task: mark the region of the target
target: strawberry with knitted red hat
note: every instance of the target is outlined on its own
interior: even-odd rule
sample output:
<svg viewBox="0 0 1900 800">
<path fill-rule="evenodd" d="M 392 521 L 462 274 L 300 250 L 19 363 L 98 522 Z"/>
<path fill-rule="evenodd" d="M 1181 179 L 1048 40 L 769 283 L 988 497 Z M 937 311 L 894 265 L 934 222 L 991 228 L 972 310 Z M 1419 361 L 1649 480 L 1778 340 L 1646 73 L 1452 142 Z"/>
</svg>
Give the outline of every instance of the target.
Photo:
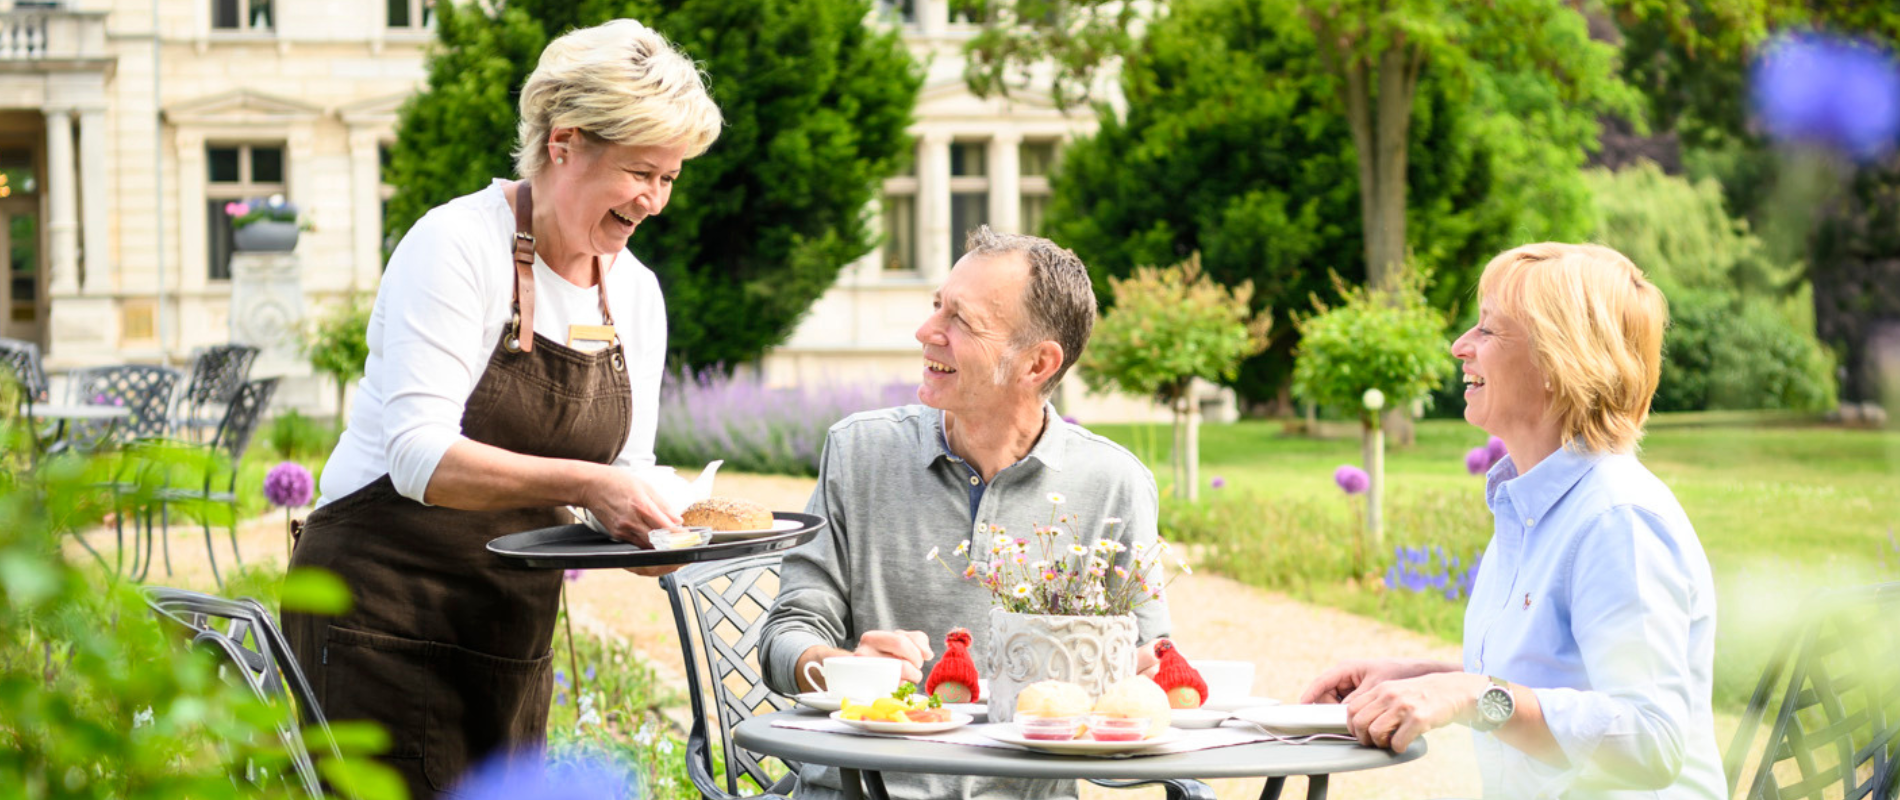
<svg viewBox="0 0 1900 800">
<path fill-rule="evenodd" d="M 1206 702 L 1209 692 L 1207 684 L 1198 671 L 1194 669 L 1171 641 L 1164 638 L 1156 641 L 1154 651 L 1159 661 L 1159 667 L 1153 681 L 1165 690 L 1172 708 L 1183 709 L 1199 708 Z"/>
<path fill-rule="evenodd" d="M 944 655 L 932 670 L 926 681 L 926 693 L 937 697 L 945 703 L 979 702 L 981 694 L 979 676 L 974 662 L 969 653 L 972 636 L 966 628 L 955 628 L 948 633 L 945 640 L 946 648 Z"/>
</svg>

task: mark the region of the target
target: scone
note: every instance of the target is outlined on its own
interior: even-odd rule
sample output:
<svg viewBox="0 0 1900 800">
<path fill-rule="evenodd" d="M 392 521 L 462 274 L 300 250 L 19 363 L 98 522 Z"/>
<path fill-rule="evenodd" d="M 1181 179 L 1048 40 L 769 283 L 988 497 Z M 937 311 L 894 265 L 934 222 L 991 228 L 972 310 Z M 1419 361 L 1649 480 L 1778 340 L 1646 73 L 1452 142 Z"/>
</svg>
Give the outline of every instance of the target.
<svg viewBox="0 0 1900 800">
<path fill-rule="evenodd" d="M 681 515 L 686 526 L 704 526 L 716 531 L 736 531 L 765 530 L 773 527 L 773 519 L 771 512 L 760 504 L 742 499 L 723 497 L 714 497 L 691 504 Z"/>
</svg>

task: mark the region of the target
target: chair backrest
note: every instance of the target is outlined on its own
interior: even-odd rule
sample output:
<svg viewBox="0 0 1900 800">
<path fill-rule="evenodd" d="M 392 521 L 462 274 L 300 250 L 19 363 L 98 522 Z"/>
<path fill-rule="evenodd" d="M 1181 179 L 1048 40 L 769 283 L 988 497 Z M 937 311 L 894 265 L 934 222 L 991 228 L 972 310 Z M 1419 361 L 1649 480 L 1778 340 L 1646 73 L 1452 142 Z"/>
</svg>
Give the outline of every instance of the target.
<svg viewBox="0 0 1900 800">
<path fill-rule="evenodd" d="M 690 565 L 660 580 L 669 593 L 689 682 L 694 722 L 688 741 L 688 771 L 702 795 L 711 799 L 737 796 L 739 775 L 749 776 L 759 787 L 776 790 L 760 756 L 734 745 L 731 729 L 752 715 L 790 708 L 793 701 L 771 691 L 764 683 L 758 657 L 765 621 L 778 592 L 781 553 L 769 553 L 729 560 Z M 710 711 L 716 716 L 725 763 L 726 785 L 722 790 L 714 779 L 708 720 L 707 688 L 711 691 Z"/>
<path fill-rule="evenodd" d="M 243 382 L 229 400 L 226 411 L 213 442 L 213 448 L 228 455 L 234 470 L 246 451 L 280 381 L 279 376 Z"/>
<path fill-rule="evenodd" d="M 222 344 L 199 349 L 194 355 L 193 367 L 184 397 L 186 403 L 195 408 L 210 404 L 229 403 L 244 384 L 260 349 L 255 346 L 240 344 Z"/>
<path fill-rule="evenodd" d="M 323 797 L 319 776 L 303 737 L 302 720 L 310 720 L 323 735 L 331 757 L 342 758 L 310 686 L 268 610 L 254 599 L 232 600 L 190 591 L 163 587 L 147 587 L 143 590 L 148 605 L 157 615 L 182 627 L 194 644 L 219 655 L 258 697 L 275 705 L 289 699 L 294 704 L 284 707 L 276 731 L 288 752 L 301 789 L 311 797 Z"/>
<path fill-rule="evenodd" d="M 128 442 L 135 439 L 163 437 L 169 433 L 171 422 L 169 415 L 174 392 L 182 373 L 174 368 L 145 365 L 118 365 L 81 370 L 73 374 L 70 393 L 71 403 L 83 405 L 119 405 L 130 409 L 130 418 L 113 427 L 113 437 L 122 442 Z"/>
<path fill-rule="evenodd" d="M 0 337 L 0 361 L 10 368 L 15 378 L 26 392 L 28 404 L 46 401 L 49 386 L 38 347 L 35 343 L 15 339 Z"/>
<path fill-rule="evenodd" d="M 1764 728 L 1768 733 L 1744 797 L 1761 799 L 1838 797 L 1850 800 L 1871 796 L 1879 800 L 1893 797 L 1900 753 L 1900 623 L 1900 582 L 1826 592 L 1802 604 L 1795 628 L 1772 654 L 1723 761 L 1732 796 L 1743 766 L 1753 755 L 1753 742 Z"/>
</svg>

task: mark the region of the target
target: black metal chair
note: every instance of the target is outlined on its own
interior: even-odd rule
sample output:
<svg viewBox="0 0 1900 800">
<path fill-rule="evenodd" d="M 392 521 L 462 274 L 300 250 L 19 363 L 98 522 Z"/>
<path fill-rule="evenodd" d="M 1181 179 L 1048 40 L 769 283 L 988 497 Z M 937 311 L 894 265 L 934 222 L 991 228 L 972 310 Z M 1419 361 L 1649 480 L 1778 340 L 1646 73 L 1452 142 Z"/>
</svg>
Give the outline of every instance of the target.
<svg viewBox="0 0 1900 800">
<path fill-rule="evenodd" d="M 708 800 L 753 800 L 782 797 L 796 789 L 798 764 L 787 763 L 790 772 L 775 781 L 759 756 L 734 744 L 732 728 L 754 715 L 792 708 L 793 701 L 766 688 L 758 658 L 765 623 L 779 588 L 781 553 L 769 553 L 723 561 L 692 564 L 660 580 L 669 595 L 689 683 L 693 722 L 686 747 L 687 769 L 700 794 Z M 1091 781 L 1111 789 L 1161 783 L 1171 800 L 1214 800 L 1212 789 L 1199 781 Z M 711 686 L 725 766 L 726 786 L 720 787 L 715 777 L 705 688 Z M 765 793 L 751 796 L 739 794 L 738 777 L 747 776 Z"/>
<path fill-rule="evenodd" d="M 254 599 L 231 600 L 195 592 L 163 587 L 148 587 L 143 590 L 148 605 L 161 618 L 178 624 L 190 637 L 191 644 L 208 649 L 225 661 L 227 675 L 234 672 L 257 697 L 282 710 L 274 727 L 291 761 L 295 782 L 289 773 L 281 776 L 290 789 L 314 797 L 325 797 L 305 735 L 303 721 L 309 721 L 324 736 L 321 744 L 331 757 L 341 759 L 341 753 L 309 684 L 268 609 Z"/>
<path fill-rule="evenodd" d="M 33 438 L 29 445 L 36 456 L 41 446 L 39 441 L 42 434 L 34 423 L 33 405 L 48 402 L 49 384 L 43 366 L 39 349 L 35 343 L 16 339 L 0 337 L 0 363 L 7 367 L 13 380 L 18 384 L 21 392 L 19 412 L 21 422 Z"/>
<path fill-rule="evenodd" d="M 1900 622 L 1900 582 L 1827 592 L 1802 604 L 1797 626 L 1774 651 L 1753 694 L 1723 762 L 1731 796 L 1742 776 L 1741 767 L 1759 752 L 1745 797 L 1762 800 L 1837 797 L 1847 800 L 1895 798 L 1900 772 Z M 1769 731 L 1763 749 L 1756 751 L 1751 747 L 1763 728 Z"/>
<path fill-rule="evenodd" d="M 183 396 L 181 413 L 173 425 L 188 439 L 199 440 L 203 432 L 219 425 L 224 407 L 228 405 L 248 379 L 251 368 L 260 351 L 257 347 L 240 344 L 224 344 L 197 349 L 193 355 L 193 367 Z"/>
<path fill-rule="evenodd" d="M 70 403 L 77 405 L 113 405 L 127 408 L 131 415 L 124 421 L 108 425 L 101 423 L 76 423 L 68 428 L 67 445 L 84 451 L 108 443 L 122 445 L 141 439 L 164 438 L 170 431 L 173 396 L 182 373 L 174 368 L 145 365 L 118 365 L 80 370 L 72 375 L 69 391 Z"/>
<path fill-rule="evenodd" d="M 164 539 L 163 554 L 168 576 L 170 572 L 169 545 L 169 522 L 172 505 L 185 505 L 193 508 L 204 532 L 208 559 L 218 586 L 223 585 L 216 562 L 212 536 L 211 504 L 223 504 L 230 512 L 229 535 L 237 565 L 243 566 L 237 536 L 239 517 L 236 485 L 242 460 L 281 379 L 273 377 L 243 383 L 229 399 L 224 415 L 211 442 L 203 446 L 202 481 L 197 487 L 164 487 L 154 494 L 159 516 L 159 538 Z M 145 571 L 150 571 L 153 510 L 148 506 L 144 521 L 146 541 Z M 144 570 L 138 577 L 143 580 Z"/>
</svg>

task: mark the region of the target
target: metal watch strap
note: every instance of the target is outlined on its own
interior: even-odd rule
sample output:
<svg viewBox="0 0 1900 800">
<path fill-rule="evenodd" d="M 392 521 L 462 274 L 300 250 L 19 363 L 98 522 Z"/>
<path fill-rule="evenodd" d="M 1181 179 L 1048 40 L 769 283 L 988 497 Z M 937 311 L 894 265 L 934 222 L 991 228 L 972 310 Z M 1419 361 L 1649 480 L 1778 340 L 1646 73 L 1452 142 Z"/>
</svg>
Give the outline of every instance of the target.
<svg viewBox="0 0 1900 800">
<path fill-rule="evenodd" d="M 1482 691 L 1477 699 L 1474 717 L 1470 726 L 1476 731 L 1488 733 L 1502 727 L 1515 713 L 1515 697 L 1509 682 L 1495 676 L 1486 676 L 1491 684 Z M 1485 699 L 1495 693 L 1503 694 L 1502 702 L 1508 707 L 1505 716 L 1494 722 L 1485 711 Z"/>
</svg>

